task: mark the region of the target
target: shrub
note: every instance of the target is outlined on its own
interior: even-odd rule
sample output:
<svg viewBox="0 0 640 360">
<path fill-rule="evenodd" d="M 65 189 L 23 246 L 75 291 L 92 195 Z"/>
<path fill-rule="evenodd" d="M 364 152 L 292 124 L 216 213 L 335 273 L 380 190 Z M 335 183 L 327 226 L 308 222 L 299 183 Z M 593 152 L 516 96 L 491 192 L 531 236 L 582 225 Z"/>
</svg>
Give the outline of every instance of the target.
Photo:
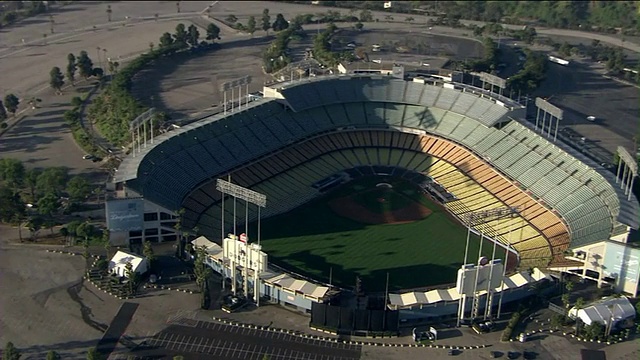
<svg viewBox="0 0 640 360">
<path fill-rule="evenodd" d="M 521 317 L 521 313 L 520 312 L 517 312 L 513 313 L 511 318 L 508 323 L 507 327 L 504 329 L 501 340 L 504 341 L 509 341 L 511 337 L 512 333 L 514 329 L 517 325 Z"/>
</svg>

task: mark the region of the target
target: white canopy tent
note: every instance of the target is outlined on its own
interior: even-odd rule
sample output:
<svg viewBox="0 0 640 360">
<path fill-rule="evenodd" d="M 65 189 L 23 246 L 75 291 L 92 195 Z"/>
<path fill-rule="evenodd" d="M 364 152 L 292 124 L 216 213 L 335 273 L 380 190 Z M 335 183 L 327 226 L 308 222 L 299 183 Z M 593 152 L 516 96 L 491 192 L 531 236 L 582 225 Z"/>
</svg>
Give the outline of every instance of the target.
<svg viewBox="0 0 640 360">
<path fill-rule="evenodd" d="M 126 269 L 127 263 L 131 263 L 133 271 L 141 274 L 145 273 L 148 269 L 148 264 L 146 258 L 139 255 L 129 253 L 122 251 L 117 251 L 110 261 L 108 266 L 109 271 L 123 277 L 127 276 Z"/>
<path fill-rule="evenodd" d="M 222 252 L 222 247 L 217 244 L 213 242 L 212 242 L 205 237 L 201 236 L 191 241 L 192 246 L 193 245 L 194 249 L 197 248 L 204 247 L 206 250 L 210 255 L 214 255 Z"/>
<path fill-rule="evenodd" d="M 604 325 L 610 325 L 609 322 L 614 326 L 619 322 L 630 318 L 634 318 L 636 313 L 634 307 L 625 296 L 617 298 L 606 298 L 581 309 L 571 308 L 568 315 L 572 318 L 580 318 L 586 325 L 590 325 L 594 322 L 598 322 Z"/>
</svg>

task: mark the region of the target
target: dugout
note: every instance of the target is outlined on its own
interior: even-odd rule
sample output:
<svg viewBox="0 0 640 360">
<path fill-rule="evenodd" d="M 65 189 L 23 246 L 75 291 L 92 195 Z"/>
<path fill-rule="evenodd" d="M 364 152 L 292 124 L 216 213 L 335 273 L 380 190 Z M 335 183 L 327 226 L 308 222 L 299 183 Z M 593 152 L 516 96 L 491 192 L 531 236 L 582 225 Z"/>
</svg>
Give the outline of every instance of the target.
<svg viewBox="0 0 640 360">
<path fill-rule="evenodd" d="M 352 307 L 337 306 L 321 303 L 312 303 L 310 327 L 319 329 L 326 330 L 340 334 L 346 334 L 360 336 L 364 336 L 385 333 L 391 333 L 397 335 L 399 327 L 399 312 L 394 310 L 382 310 L 356 309 Z"/>
</svg>

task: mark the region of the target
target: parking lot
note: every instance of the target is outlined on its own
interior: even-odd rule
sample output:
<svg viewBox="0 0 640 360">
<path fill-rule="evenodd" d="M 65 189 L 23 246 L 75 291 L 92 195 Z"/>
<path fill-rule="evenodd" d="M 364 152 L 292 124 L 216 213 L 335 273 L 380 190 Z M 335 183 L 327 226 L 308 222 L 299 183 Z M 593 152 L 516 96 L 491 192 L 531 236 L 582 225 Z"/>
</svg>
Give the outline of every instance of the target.
<svg viewBox="0 0 640 360">
<path fill-rule="evenodd" d="M 147 348 L 133 353 L 138 356 L 182 355 L 190 359 L 262 359 L 266 356 L 272 360 L 314 359 L 323 360 L 360 359 L 361 347 L 334 342 L 305 338 L 294 335 L 276 331 L 254 329 L 203 321 L 193 321 L 189 324 L 172 325 L 147 341 Z"/>
</svg>

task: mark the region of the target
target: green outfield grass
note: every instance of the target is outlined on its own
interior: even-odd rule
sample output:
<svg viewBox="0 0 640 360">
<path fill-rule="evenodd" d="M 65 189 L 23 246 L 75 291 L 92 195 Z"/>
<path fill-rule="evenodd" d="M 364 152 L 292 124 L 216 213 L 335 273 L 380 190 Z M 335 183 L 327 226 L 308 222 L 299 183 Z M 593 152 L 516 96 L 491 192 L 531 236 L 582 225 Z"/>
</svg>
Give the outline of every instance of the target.
<svg viewBox="0 0 640 360">
<path fill-rule="evenodd" d="M 413 184 L 397 178 L 370 177 L 353 181 L 288 213 L 267 219 L 262 222 L 262 248 L 268 253 L 270 261 L 287 269 L 328 283 L 331 272 L 333 284 L 345 287 L 354 287 L 356 276 L 360 276 L 366 291 L 384 291 L 387 272 L 390 277 L 390 290 L 405 289 L 451 283 L 455 281 L 457 268 L 462 264 L 467 231 L 465 227 L 450 218 L 443 208 L 422 196 Z M 408 197 L 420 202 L 432 210 L 432 214 L 422 220 L 405 224 L 364 225 L 337 215 L 326 205 L 331 199 L 374 188 L 380 182 L 392 183 L 395 192 L 401 192 L 404 196 L 397 194 L 389 197 L 404 204 Z M 470 244 L 470 259 L 476 259 L 479 248 L 479 237 L 472 236 Z M 380 203 L 374 199 L 359 201 L 362 205 L 369 204 L 379 209 Z M 485 242 L 482 255 L 490 256 L 492 248 Z M 498 250 L 499 257 L 504 257 L 504 251 Z"/>
</svg>

